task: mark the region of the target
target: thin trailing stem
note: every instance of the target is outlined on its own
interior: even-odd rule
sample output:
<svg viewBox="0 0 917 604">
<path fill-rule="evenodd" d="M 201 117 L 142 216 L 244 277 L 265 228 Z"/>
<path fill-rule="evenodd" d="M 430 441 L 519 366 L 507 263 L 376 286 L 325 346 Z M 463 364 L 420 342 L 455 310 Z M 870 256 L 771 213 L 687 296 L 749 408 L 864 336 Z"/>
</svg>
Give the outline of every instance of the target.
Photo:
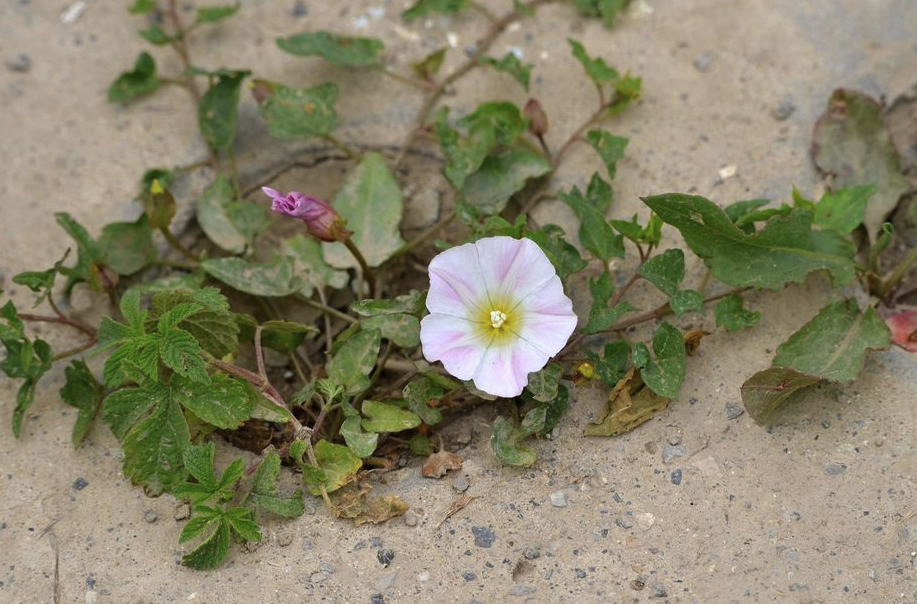
<svg viewBox="0 0 917 604">
<path fill-rule="evenodd" d="M 56 315 L 68 324 L 78 329 L 92 338 L 95 338 L 97 331 L 79 321 L 68 316 L 60 310 L 55 301 L 53 294 L 49 292 L 47 299 L 49 305 Z"/>
<path fill-rule="evenodd" d="M 400 166 L 414 141 L 423 129 L 431 114 L 439 101 L 451 85 L 479 65 L 480 58 L 487 53 L 496 40 L 509 25 L 523 17 L 538 6 L 549 4 L 561 0 L 529 0 L 501 17 L 493 19 L 487 31 L 476 43 L 474 52 L 460 65 L 451 73 L 440 81 L 427 96 L 418 112 L 414 126 L 406 137 L 394 162 L 395 169 Z"/>
<path fill-rule="evenodd" d="M 390 260 L 409 253 L 432 237 L 456 218 L 456 213 L 454 210 L 447 213 L 436 223 L 421 233 L 416 237 L 393 252 L 389 259 Z"/>
<path fill-rule="evenodd" d="M 76 329 L 91 337 L 95 337 L 96 334 L 94 330 L 80 323 L 65 316 L 48 316 L 29 313 L 18 313 L 18 317 L 25 321 L 54 323 L 67 325 Z"/>
<path fill-rule="evenodd" d="M 472 9 L 478 12 L 491 22 L 496 22 L 498 19 L 496 15 L 488 8 L 480 3 L 475 1 L 470 1 L 469 5 Z"/>
<path fill-rule="evenodd" d="M 186 258 L 191 261 L 196 265 L 199 263 L 199 258 L 184 246 L 167 227 L 160 227 L 160 231 L 170 246 Z"/>
<path fill-rule="evenodd" d="M 325 134 L 321 137 L 331 145 L 343 153 L 350 159 L 359 160 L 361 156 L 359 152 L 351 148 L 331 134 Z"/>
<path fill-rule="evenodd" d="M 881 284 L 880 296 L 883 300 L 888 299 L 891 295 L 898 287 L 906 274 L 911 267 L 917 260 L 917 247 L 914 247 L 909 253 L 883 280 Z"/>
<path fill-rule="evenodd" d="M 97 344 L 97 338 L 92 338 L 81 345 L 64 351 L 55 355 L 51 359 L 52 362 L 56 362 L 85 351 L 91 348 Z"/>
<path fill-rule="evenodd" d="M 424 91 L 430 91 L 434 86 L 428 82 L 411 78 L 389 70 L 383 67 L 378 67 L 376 71 L 400 83 L 420 89 Z"/>
<path fill-rule="evenodd" d="M 235 153 L 231 145 L 227 150 L 227 156 L 229 161 L 230 175 L 234 192 L 237 199 L 241 199 L 241 188 L 239 182 L 238 170 L 237 167 Z"/>
<path fill-rule="evenodd" d="M 186 86 L 194 98 L 196 105 L 200 103 L 201 98 L 201 94 L 191 73 L 193 67 L 186 41 L 187 32 L 182 23 L 179 13 L 177 0 L 169 0 L 167 5 L 166 14 L 172 25 L 176 34 L 172 40 L 171 44 L 180 58 L 186 73 Z"/>
<path fill-rule="evenodd" d="M 324 333 L 326 341 L 326 353 L 330 353 L 333 345 L 333 339 L 331 322 L 330 317 L 328 312 L 324 312 L 323 316 L 324 322 Z M 321 308 L 323 311 L 327 309 L 331 310 L 331 308 L 327 303 L 327 299 L 323 289 L 320 286 L 317 290 L 321 303 Z"/>
<path fill-rule="evenodd" d="M 368 294 L 370 298 L 375 298 L 376 294 L 376 282 L 374 273 L 370 268 L 362 253 L 350 237 L 343 241 L 344 244 L 358 263 L 361 269 L 363 279 L 366 283 L 368 287 Z M 360 292 L 358 297 L 362 298 L 362 292 Z"/>
</svg>

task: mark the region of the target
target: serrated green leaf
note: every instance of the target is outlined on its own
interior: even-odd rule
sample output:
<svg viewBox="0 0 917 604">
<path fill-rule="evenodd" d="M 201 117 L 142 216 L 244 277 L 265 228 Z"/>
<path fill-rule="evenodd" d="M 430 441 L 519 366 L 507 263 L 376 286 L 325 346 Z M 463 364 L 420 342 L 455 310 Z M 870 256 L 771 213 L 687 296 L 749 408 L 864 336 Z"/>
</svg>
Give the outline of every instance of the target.
<svg viewBox="0 0 917 604">
<path fill-rule="evenodd" d="M 293 262 L 289 257 L 278 256 L 272 262 L 267 264 L 250 262 L 241 258 L 231 257 L 227 258 L 207 259 L 201 262 L 201 268 L 212 277 L 240 291 L 258 296 L 277 297 L 289 295 L 299 290 L 302 284 L 298 277 L 294 275 Z"/>
<path fill-rule="evenodd" d="M 153 241 L 152 233 L 147 216 L 143 213 L 135 222 L 121 222 L 107 224 L 103 229 L 98 241 L 98 247 L 101 255 L 107 259 L 110 266 L 118 273 L 125 276 L 131 275 L 155 261 L 158 257 L 158 253 Z"/>
<path fill-rule="evenodd" d="M 868 307 L 861 312 L 855 299 L 842 299 L 826 306 L 812 320 L 797 331 L 785 342 L 778 347 L 773 363 L 776 366 L 788 367 L 803 373 L 825 379 L 846 383 L 855 379 L 862 369 L 866 353 L 871 350 L 886 349 L 890 343 L 890 331 L 873 307 Z"/>
<path fill-rule="evenodd" d="M 525 236 L 536 242 L 554 266 L 562 282 L 566 282 L 569 276 L 584 269 L 587 265 L 577 248 L 567 241 L 564 230 L 557 225 L 549 224 L 544 226 L 538 231 L 526 231 Z"/>
<path fill-rule="evenodd" d="M 719 302 L 714 309 L 714 313 L 717 326 L 725 328 L 728 331 L 737 331 L 741 329 L 754 326 L 760 321 L 761 313 L 757 311 L 750 311 L 743 308 L 743 298 L 738 294 L 730 294 Z"/>
<path fill-rule="evenodd" d="M 760 425 L 768 421 L 780 406 L 796 397 L 799 392 L 821 381 L 818 377 L 805 374 L 790 368 L 782 367 L 771 367 L 752 376 L 743 383 L 741 390 L 743 402 L 747 411 L 754 421 Z"/>
<path fill-rule="evenodd" d="M 381 342 L 381 334 L 377 329 L 358 332 L 346 341 L 327 364 L 326 369 L 329 377 L 336 383 L 346 388 L 346 394 L 350 396 L 357 394 L 366 390 L 370 384 L 369 377 L 377 361 Z"/>
<path fill-rule="evenodd" d="M 361 458 L 365 458 L 371 456 L 378 444 L 378 434 L 364 432 L 361 427 L 361 419 L 358 412 L 353 410 L 354 415 L 345 419 L 341 426 L 339 431 L 349 449 L 355 454 Z"/>
<path fill-rule="evenodd" d="M 447 15 L 455 15 L 467 9 L 470 5 L 469 0 L 418 0 L 410 7 L 400 14 L 404 20 L 408 21 L 431 14 L 435 13 Z"/>
<path fill-rule="evenodd" d="M 653 340 L 653 348 L 655 355 L 655 361 L 650 359 L 638 359 L 638 346 L 643 346 L 640 350 L 647 350 L 642 344 L 635 346 L 633 354 L 634 364 L 641 368 L 640 373 L 643 381 L 652 391 L 661 396 L 672 399 L 677 397 L 681 384 L 684 379 L 686 366 L 686 354 L 683 336 L 679 330 L 665 321 L 658 327 Z"/>
<path fill-rule="evenodd" d="M 624 152 L 628 144 L 629 140 L 623 137 L 613 135 L 603 130 L 594 130 L 587 133 L 587 140 L 602 160 L 606 168 L 609 178 L 614 179 L 616 172 L 616 166 L 618 161 L 624 157 Z"/>
<path fill-rule="evenodd" d="M 231 534 L 229 522 L 221 518 L 212 522 L 215 527 L 207 537 L 190 552 L 182 556 L 182 565 L 198 570 L 211 570 L 219 566 L 227 556 L 230 548 Z"/>
<path fill-rule="evenodd" d="M 732 222 L 723 210 L 705 198 L 680 194 L 667 194 L 643 199 L 645 203 L 659 215 L 662 220 L 678 229 L 693 252 L 702 258 L 715 277 L 730 285 L 778 289 L 790 282 L 801 282 L 811 271 L 827 270 L 836 285 L 846 284 L 854 277 L 853 244 L 837 232 L 829 231 L 812 230 L 812 213 L 806 210 L 794 209 L 786 216 L 777 217 L 768 222 L 762 230 L 750 235 L 743 232 Z"/>
<path fill-rule="evenodd" d="M 412 70 L 422 79 L 430 81 L 434 78 L 441 68 L 447 51 L 449 47 L 443 47 L 431 53 L 421 60 L 411 64 Z"/>
<path fill-rule="evenodd" d="M 59 391 L 62 400 L 68 405 L 78 409 L 78 415 L 72 431 L 72 442 L 75 448 L 79 447 L 91 427 L 93 421 L 100 408 L 103 397 L 103 389 L 83 360 L 74 360 L 65 370 L 65 384 Z"/>
<path fill-rule="evenodd" d="M 404 209 L 403 197 L 399 185 L 382 156 L 376 153 L 367 153 L 356 168 L 347 176 L 333 203 L 334 208 L 347 222 L 347 226 L 353 233 L 351 240 L 361 252 L 370 268 L 379 266 L 405 243 L 401 236 L 399 227 Z M 344 244 L 335 242 L 323 244 L 324 256 L 328 263 L 337 268 L 357 267 L 357 262 Z"/>
<path fill-rule="evenodd" d="M 360 316 L 369 317 L 380 315 L 395 315 L 404 313 L 419 316 L 425 312 L 425 294 L 416 290 L 411 290 L 409 294 L 400 295 L 393 299 L 362 300 L 354 302 L 351 306 L 351 310 Z"/>
<path fill-rule="evenodd" d="M 184 302 L 172 306 L 158 317 L 157 324 L 157 331 L 163 335 L 176 328 L 179 324 L 190 316 L 200 311 L 201 307 L 193 302 Z"/>
<path fill-rule="evenodd" d="M 229 499 L 232 495 L 232 491 L 236 485 L 242 478 L 246 471 L 245 465 L 241 457 L 237 457 L 225 468 L 220 477 L 219 486 L 220 490 L 226 493 Z"/>
<path fill-rule="evenodd" d="M 343 289 L 349 281 L 349 277 L 346 271 L 334 269 L 326 262 L 323 256 L 321 243 L 315 239 L 302 234 L 298 234 L 283 241 L 281 245 L 280 254 L 293 258 L 294 266 L 294 273 L 300 280 L 301 284 L 298 293 L 306 297 L 312 297 L 315 288 L 330 287 L 334 289 Z"/>
<path fill-rule="evenodd" d="M 464 201 L 484 214 L 497 214 L 503 211 L 512 195 L 522 190 L 528 181 L 551 172 L 551 165 L 543 155 L 526 149 L 510 149 L 494 155 L 489 155 L 480 166 L 478 170 L 465 179 L 460 192 L 461 197 Z"/>
<path fill-rule="evenodd" d="M 220 72 L 216 80 L 204 94 L 201 99 L 198 108 L 198 119 L 199 129 L 210 147 L 214 149 L 228 149 L 232 144 L 236 135 L 238 116 L 237 107 L 239 102 L 241 82 L 251 73 L 246 70 Z"/>
<path fill-rule="evenodd" d="M 122 448 L 124 452 L 123 471 L 133 484 L 143 484 L 149 494 L 156 495 L 169 490 L 184 480 L 186 473 L 182 458 L 184 452 L 190 445 L 190 436 L 187 424 L 180 407 L 175 401 L 168 400 L 158 403 L 149 415 L 134 426 L 126 433 L 122 442 Z"/>
<path fill-rule="evenodd" d="M 561 364 L 552 362 L 539 371 L 530 373 L 528 375 L 527 389 L 538 402 L 549 403 L 556 398 L 561 377 L 563 373 L 563 368 Z"/>
<path fill-rule="evenodd" d="M 321 483 L 325 486 L 327 491 L 331 492 L 336 490 L 351 480 L 351 479 L 362 466 L 362 460 L 346 447 L 330 443 L 321 439 L 314 447 L 315 456 L 320 471 L 323 478 Z M 310 492 L 314 495 L 321 494 L 317 484 L 308 482 L 309 478 L 304 471 L 303 477 L 309 487 Z"/>
<path fill-rule="evenodd" d="M 571 208 L 580 220 L 578 236 L 582 245 L 596 257 L 605 262 L 614 257 L 623 257 L 625 253 L 622 236 L 616 233 L 605 218 L 603 212 L 597 204 L 592 202 L 580 192 L 576 186 L 568 192 L 560 192 L 558 197 Z"/>
<path fill-rule="evenodd" d="M 245 541 L 254 542 L 260 542 L 262 538 L 259 527 L 252 517 L 252 513 L 249 509 L 242 507 L 234 507 L 225 511 L 224 517 L 229 523 L 234 533 L 240 538 Z"/>
<path fill-rule="evenodd" d="M 815 207 L 814 223 L 823 228 L 832 229 L 843 234 L 848 234 L 858 227 L 863 221 L 869 199 L 878 191 L 875 185 L 860 185 L 836 190 L 832 192 L 826 192 Z"/>
<path fill-rule="evenodd" d="M 163 363 L 177 374 L 195 382 L 210 384 L 210 377 L 206 370 L 206 365 L 202 357 L 202 351 L 196 339 L 187 331 L 180 329 L 174 329 L 165 334 L 162 334 L 158 341 L 158 349 L 160 357 Z"/>
<path fill-rule="evenodd" d="M 142 310 L 140 304 L 140 291 L 134 291 L 126 292 L 119 304 L 119 308 L 132 332 L 137 335 L 141 335 L 145 333 L 144 324 L 148 314 L 147 310 Z"/>
<path fill-rule="evenodd" d="M 156 65 L 152 56 L 148 52 L 143 52 L 137 57 L 132 71 L 122 73 L 108 89 L 108 101 L 113 103 L 129 101 L 153 92 L 161 86 L 163 82 L 156 76 Z"/>
<path fill-rule="evenodd" d="M 222 509 L 203 505 L 196 505 L 193 510 L 194 515 L 186 524 L 183 528 L 179 538 L 179 543 L 184 543 L 198 536 L 206 530 L 220 521 L 222 516 Z"/>
<path fill-rule="evenodd" d="M 277 480 L 282 462 L 277 452 L 272 450 L 266 453 L 262 461 L 253 475 L 248 502 L 252 505 L 282 517 L 289 518 L 295 518 L 301 516 L 304 511 L 303 492 L 298 489 L 289 498 L 283 498 L 278 495 Z"/>
<path fill-rule="evenodd" d="M 149 13 L 156 9 L 156 0 L 135 0 L 135 1 L 128 9 L 131 15 L 145 14 Z"/>
<path fill-rule="evenodd" d="M 363 318 L 359 321 L 364 330 L 378 330 L 383 338 L 388 340 L 397 346 L 406 349 L 413 349 L 420 345 L 420 320 L 415 316 L 407 314 L 386 314 Z"/>
<path fill-rule="evenodd" d="M 493 450 L 502 463 L 513 466 L 530 466 L 534 464 L 537 458 L 536 453 L 524 443 L 526 436 L 512 421 L 504 417 L 498 417 L 494 422 L 491 442 Z"/>
<path fill-rule="evenodd" d="M 338 35 L 325 31 L 306 32 L 283 38 L 277 38 L 276 42 L 279 48 L 291 54 L 302 56 L 318 56 L 330 63 L 338 66 L 351 67 L 378 67 L 381 63 L 381 59 L 378 55 L 384 48 L 383 41 L 373 38 L 353 37 Z"/>
<path fill-rule="evenodd" d="M 267 92 L 259 104 L 259 113 L 264 120 L 271 135 L 280 139 L 302 139 L 330 134 L 336 128 L 338 121 L 337 114 L 334 107 L 338 97 L 338 88 L 336 83 L 330 82 L 313 87 L 296 89 L 287 87 L 281 84 L 260 80 L 254 80 L 255 91 L 262 86 Z"/>
<path fill-rule="evenodd" d="M 171 383 L 171 397 L 203 421 L 223 429 L 234 429 L 250 417 L 254 408 L 256 395 L 247 382 L 222 374 L 216 374 L 212 376 L 209 384 L 183 379 L 173 375 Z"/>
<path fill-rule="evenodd" d="M 411 411 L 405 410 L 393 405 L 370 400 L 363 401 L 362 412 L 363 416 L 362 427 L 368 432 L 398 432 L 416 427 L 421 424 L 421 418 Z"/>
<path fill-rule="evenodd" d="M 871 243 L 889 214 L 897 205 L 901 196 L 911 189 L 911 184 L 903 174 L 899 157 L 888 130 L 882 104 L 866 95 L 850 89 L 837 89 L 829 98 L 825 112 L 816 123 L 813 136 L 813 160 L 820 170 L 832 176 L 831 187 L 836 188 L 876 184 L 876 193 L 866 207 L 863 223 Z"/>
<path fill-rule="evenodd" d="M 183 463 L 188 471 L 198 482 L 201 487 L 208 489 L 211 493 L 215 493 L 219 486 L 215 468 L 215 445 L 212 441 L 201 445 L 190 445 L 183 455 Z"/>
<path fill-rule="evenodd" d="M 408 404 L 408 408 L 419 417 L 427 425 L 435 425 L 442 421 L 442 414 L 439 409 L 429 406 L 429 401 L 440 399 L 444 393 L 443 388 L 426 376 L 412 381 L 403 388 L 403 395 Z"/>
<path fill-rule="evenodd" d="M 492 57 L 482 56 L 478 59 L 480 64 L 490 66 L 500 71 L 508 74 L 513 77 L 528 93 L 531 71 L 534 66 L 533 64 L 523 64 L 517 56 L 513 53 L 509 52 L 501 59 L 497 59 Z"/>
<path fill-rule="evenodd" d="M 233 16 L 239 9 L 241 5 L 237 3 L 233 5 L 206 7 L 198 7 L 195 19 L 195 24 L 213 23 Z"/>
<path fill-rule="evenodd" d="M 160 315 L 177 306 L 190 303 L 199 307 L 198 311 L 184 318 L 178 325 L 192 334 L 203 349 L 219 359 L 238 350 L 239 327 L 232 312 L 229 311 L 229 303 L 218 289 L 211 287 L 184 291 L 180 290 L 168 290 L 157 293 L 153 296 L 152 305 L 155 312 Z"/>
<path fill-rule="evenodd" d="M 169 403 L 170 393 L 168 385 L 160 382 L 152 382 L 138 388 L 124 388 L 110 394 L 105 398 L 102 408 L 102 419 L 118 440 L 123 440 L 130 429 L 153 409 Z"/>
<path fill-rule="evenodd" d="M 580 62 L 589 78 L 599 87 L 603 84 L 616 82 L 620 77 L 618 72 L 607 64 L 602 58 L 598 58 L 594 59 L 589 56 L 582 44 L 577 41 L 572 39 L 568 39 L 574 57 Z"/>
</svg>

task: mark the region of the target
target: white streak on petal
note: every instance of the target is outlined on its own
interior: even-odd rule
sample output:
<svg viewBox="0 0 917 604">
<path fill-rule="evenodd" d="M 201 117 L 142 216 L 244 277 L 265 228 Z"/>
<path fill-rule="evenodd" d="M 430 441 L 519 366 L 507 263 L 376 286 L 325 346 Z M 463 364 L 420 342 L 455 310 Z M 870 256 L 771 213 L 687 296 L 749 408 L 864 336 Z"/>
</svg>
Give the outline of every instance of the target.
<svg viewBox="0 0 917 604">
<path fill-rule="evenodd" d="M 466 244 L 448 250 L 436 256 L 429 265 L 431 285 L 426 304 L 431 313 L 442 313 L 460 317 L 467 317 L 476 312 L 486 299 L 486 291 L 477 260 L 477 251 L 474 244 Z"/>
<path fill-rule="evenodd" d="M 499 346 L 491 346 L 484 354 L 477 369 L 474 374 L 473 380 L 477 388 L 494 396 L 507 397 L 514 397 L 519 395 L 528 382 L 528 373 L 541 369 L 547 362 L 548 357 L 531 345 L 523 340 L 517 339 L 511 345 Z"/>
<path fill-rule="evenodd" d="M 420 337 L 424 356 L 430 362 L 441 361 L 448 372 L 459 379 L 471 379 L 478 367 L 489 343 L 480 336 L 477 327 L 467 320 L 442 314 L 430 314 L 421 321 Z"/>
<path fill-rule="evenodd" d="M 503 236 L 482 239 L 476 242 L 479 254 L 484 283 L 491 296 L 500 299 L 519 300 L 540 289 L 547 281 L 556 276 L 555 269 L 538 245 L 528 238 L 519 240 Z"/>
</svg>

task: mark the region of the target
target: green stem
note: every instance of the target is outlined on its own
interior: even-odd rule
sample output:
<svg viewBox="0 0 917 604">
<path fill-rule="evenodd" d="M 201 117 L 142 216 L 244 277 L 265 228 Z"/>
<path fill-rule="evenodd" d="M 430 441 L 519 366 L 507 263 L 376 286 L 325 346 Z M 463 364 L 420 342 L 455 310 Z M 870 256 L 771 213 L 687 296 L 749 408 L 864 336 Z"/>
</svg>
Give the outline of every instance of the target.
<svg viewBox="0 0 917 604">
<path fill-rule="evenodd" d="M 880 292 L 880 297 L 884 300 L 888 298 L 897 288 L 910 268 L 917 260 L 917 245 L 909 253 L 893 270 L 889 275 L 882 280 Z"/>
<path fill-rule="evenodd" d="M 25 321 L 54 323 L 67 325 L 76 329 L 93 338 L 96 336 L 96 332 L 89 327 L 67 317 L 38 315 L 29 313 L 18 313 L 17 316 L 21 319 Z"/>
<path fill-rule="evenodd" d="M 356 323 L 358 320 L 347 314 L 332 307 L 328 306 L 326 302 L 321 302 L 302 297 L 300 300 L 307 305 L 322 311 L 323 313 L 348 322 L 349 323 Z M 319 297 L 324 297 L 322 291 Z M 321 290 L 316 289 L 317 292 Z"/>
<path fill-rule="evenodd" d="M 473 0 L 469 2 L 470 7 L 481 14 L 491 22 L 497 21 L 496 15 L 485 6 Z"/>
<path fill-rule="evenodd" d="M 232 147 L 227 148 L 227 154 L 229 161 L 230 173 L 232 185 L 235 193 L 236 199 L 242 200 L 237 167 L 235 153 Z"/>
<path fill-rule="evenodd" d="M 369 298 L 374 299 L 376 295 L 376 284 L 375 277 L 373 273 L 359 249 L 349 236 L 343 243 L 357 261 L 362 271 L 362 277 L 368 287 Z M 362 291 L 357 295 L 362 299 Z"/>
<path fill-rule="evenodd" d="M 160 230 L 164 237 L 171 247 L 177 251 L 183 256 L 196 264 L 200 263 L 198 258 L 184 246 L 178 240 L 167 227 L 161 227 Z"/>
<path fill-rule="evenodd" d="M 376 71 L 400 83 L 426 91 L 429 91 L 433 86 L 429 83 L 404 76 L 396 72 L 391 71 L 383 67 L 377 67 Z"/>
<path fill-rule="evenodd" d="M 51 362 L 55 362 L 80 353 L 91 348 L 97 344 L 96 338 L 92 338 L 82 345 L 64 351 L 55 355 L 51 358 Z"/>
<path fill-rule="evenodd" d="M 457 215 L 455 211 L 450 211 L 445 215 L 439 221 L 424 231 L 412 240 L 406 243 L 396 250 L 389 258 L 389 260 L 407 254 L 436 234 L 440 230 L 454 220 Z"/>
<path fill-rule="evenodd" d="M 360 160 L 361 154 L 354 150 L 332 135 L 330 134 L 325 134 L 321 137 L 327 142 L 346 155 L 349 159 Z"/>
</svg>

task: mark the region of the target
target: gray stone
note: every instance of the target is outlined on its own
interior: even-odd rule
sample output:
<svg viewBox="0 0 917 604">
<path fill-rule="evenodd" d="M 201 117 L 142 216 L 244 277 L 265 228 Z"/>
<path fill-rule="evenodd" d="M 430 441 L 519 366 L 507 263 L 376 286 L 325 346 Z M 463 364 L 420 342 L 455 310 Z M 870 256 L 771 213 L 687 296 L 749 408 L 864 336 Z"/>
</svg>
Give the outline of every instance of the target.
<svg viewBox="0 0 917 604">
<path fill-rule="evenodd" d="M 708 50 L 703 52 L 693 61 L 693 65 L 698 71 L 703 72 L 708 72 L 712 64 L 713 58 L 713 52 Z"/>
<path fill-rule="evenodd" d="M 155 523 L 158 519 L 158 513 L 151 509 L 145 512 L 144 516 L 144 520 L 149 523 Z"/>
<path fill-rule="evenodd" d="M 789 100 L 783 100 L 776 105 L 771 111 L 772 116 L 778 121 L 782 121 L 787 119 L 794 113 L 796 108 L 793 102 Z"/>
<path fill-rule="evenodd" d="M 386 567 L 390 565 L 393 560 L 395 556 L 395 552 L 390 549 L 381 549 L 377 551 L 377 560 Z"/>
<path fill-rule="evenodd" d="M 456 492 L 461 493 L 465 492 L 470 486 L 470 482 L 466 474 L 461 474 L 455 478 L 452 484 L 452 487 Z"/>
<path fill-rule="evenodd" d="M 405 525 L 409 527 L 415 527 L 418 523 L 418 519 L 416 514 L 412 510 L 408 510 L 404 515 L 403 520 Z"/>
<path fill-rule="evenodd" d="M 557 491 L 550 494 L 549 497 L 551 504 L 555 507 L 560 507 L 558 508 L 566 507 L 568 503 L 566 493 L 563 491 Z"/>
<path fill-rule="evenodd" d="M 474 536 L 474 542 L 477 547 L 486 548 L 490 548 L 496 540 L 496 535 L 490 528 L 473 526 L 471 530 Z"/>
<path fill-rule="evenodd" d="M 540 552 L 536 549 L 531 548 L 527 548 L 523 554 L 524 558 L 528 560 L 532 560 L 536 559 L 540 557 Z"/>
<path fill-rule="evenodd" d="M 683 474 L 681 469 L 676 469 L 671 473 L 670 478 L 672 484 L 677 486 L 681 484 Z"/>
<path fill-rule="evenodd" d="M 828 475 L 840 475 L 846 472 L 847 466 L 844 464 L 838 464 L 836 463 L 828 465 L 825 469 L 825 473 Z"/>
<path fill-rule="evenodd" d="M 654 583 L 650 586 L 652 597 L 663 598 L 668 596 L 667 591 L 664 586 L 660 583 Z"/>
<path fill-rule="evenodd" d="M 174 516 L 173 516 L 176 521 L 180 521 L 188 519 L 191 515 L 191 508 L 189 504 L 185 503 L 179 503 L 175 509 Z"/>
<path fill-rule="evenodd" d="M 535 587 L 531 585 L 516 585 L 510 590 L 509 595 L 515 597 L 521 597 L 533 594 L 537 591 Z"/>
<path fill-rule="evenodd" d="M 18 53 L 7 58 L 5 62 L 8 69 L 16 72 L 25 73 L 29 71 L 31 67 L 31 58 L 26 53 Z"/>
<path fill-rule="evenodd" d="M 674 459 L 686 456 L 686 447 L 681 444 L 678 445 L 667 445 L 662 452 L 662 461 L 666 464 L 671 463 Z"/>
<path fill-rule="evenodd" d="M 633 527 L 633 523 L 625 518 L 620 517 L 615 519 L 615 524 L 619 527 L 625 529 L 629 529 Z"/>
<path fill-rule="evenodd" d="M 727 403 L 725 406 L 725 410 L 726 416 L 728 420 L 732 420 L 737 418 L 742 415 L 745 411 L 742 407 L 733 403 Z"/>
</svg>

